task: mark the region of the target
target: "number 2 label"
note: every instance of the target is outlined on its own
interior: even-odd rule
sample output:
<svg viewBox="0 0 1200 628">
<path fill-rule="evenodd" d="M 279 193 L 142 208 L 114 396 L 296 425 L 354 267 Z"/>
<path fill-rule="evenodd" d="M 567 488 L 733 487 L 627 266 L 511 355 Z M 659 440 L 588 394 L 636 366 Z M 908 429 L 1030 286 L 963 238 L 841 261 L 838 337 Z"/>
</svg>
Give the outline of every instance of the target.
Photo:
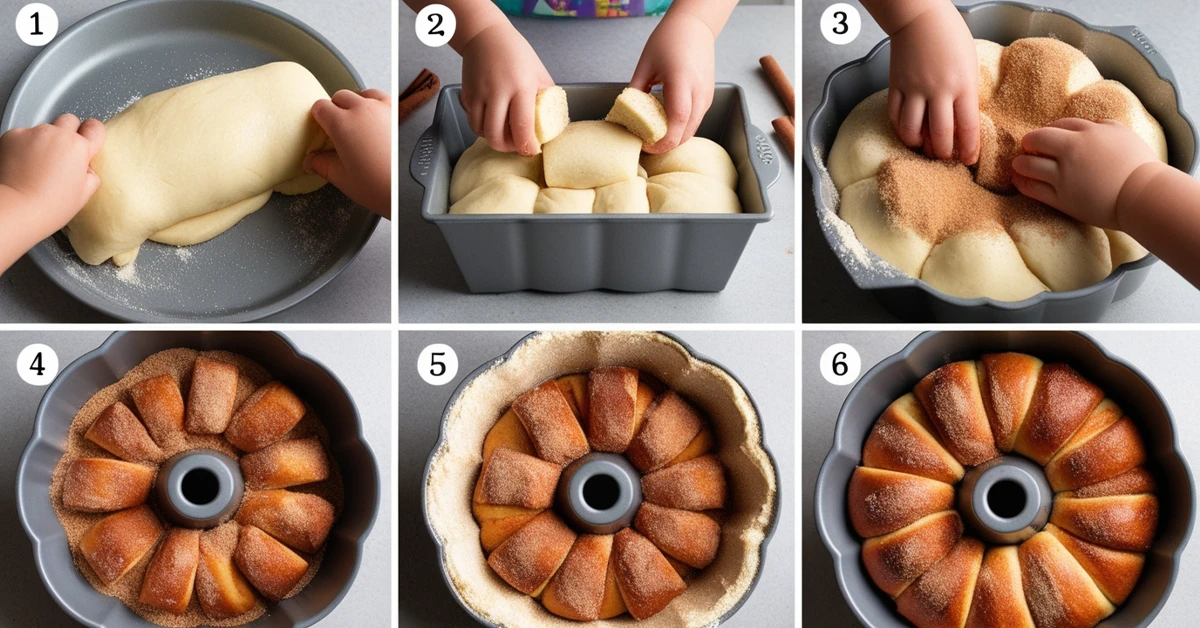
<svg viewBox="0 0 1200 628">
<path fill-rule="evenodd" d="M 415 28 L 417 37 L 424 45 L 434 48 L 443 46 L 451 40 L 456 30 L 456 18 L 452 10 L 442 4 L 433 4 L 424 8 L 418 13 Z"/>
</svg>

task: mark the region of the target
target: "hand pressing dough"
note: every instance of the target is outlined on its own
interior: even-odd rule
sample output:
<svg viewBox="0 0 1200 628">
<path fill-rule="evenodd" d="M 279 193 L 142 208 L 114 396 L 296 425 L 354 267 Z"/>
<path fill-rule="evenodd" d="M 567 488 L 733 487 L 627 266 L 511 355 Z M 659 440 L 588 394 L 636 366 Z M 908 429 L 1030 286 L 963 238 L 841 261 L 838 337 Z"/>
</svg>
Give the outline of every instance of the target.
<svg viewBox="0 0 1200 628">
<path fill-rule="evenodd" d="M 537 95 L 535 107 L 535 134 L 540 146 L 556 138 L 565 129 L 569 122 L 569 112 L 566 92 L 563 88 L 555 86 L 542 89 Z"/>
<path fill-rule="evenodd" d="M 236 223 L 236 219 L 263 206 L 273 190 L 291 194 L 312 192 L 326 184 L 324 180 L 303 173 L 302 164 L 306 154 L 329 147 L 329 141 L 309 113 L 315 101 L 330 97 L 309 70 L 292 62 L 281 62 L 203 80 L 147 96 L 107 122 L 107 143 L 91 164 L 102 181 L 99 190 L 64 230 L 81 260 L 94 266 L 112 258 L 116 264 L 133 260 L 142 242 L 166 230 L 163 238 L 182 245 L 205 241 Z M 168 228 L 199 218 L 185 227 Z"/>
<path fill-rule="evenodd" d="M 729 155 L 721 145 L 702 137 L 693 137 L 692 139 L 665 153 L 656 155 L 642 155 L 641 164 L 650 177 L 668 173 L 689 172 L 716 179 L 732 189 L 737 188 L 738 172 Z"/>
<path fill-rule="evenodd" d="M 533 210 L 534 214 L 557 214 L 590 213 L 597 194 L 595 190 L 577 190 L 565 188 L 544 188 L 539 191 Z"/>
<path fill-rule="evenodd" d="M 543 147 L 544 170 L 546 186 L 579 189 L 595 188 L 632 179 L 637 177 L 638 160 L 642 146 L 642 140 L 616 124 L 603 121 L 579 121 L 568 124 L 561 134 Z"/>
<path fill-rule="evenodd" d="M 531 157 L 525 157 L 515 153 L 502 153 L 491 148 L 484 138 L 478 138 L 461 156 L 453 169 L 450 188 L 450 203 L 456 203 L 478 187 L 491 180 L 504 175 L 514 175 L 528 179 L 540 186 L 543 184 L 542 171 L 542 154 Z"/>
<path fill-rule="evenodd" d="M 741 207 L 736 193 L 719 180 L 691 172 L 673 172 L 649 177 L 647 189 L 651 213 L 695 213 L 728 214 L 742 213 Z"/>
<path fill-rule="evenodd" d="M 619 124 L 638 137 L 647 145 L 653 145 L 665 137 L 668 127 L 666 113 L 660 101 L 654 95 L 632 88 L 625 88 L 616 100 L 606 117 L 606 121 Z"/>
<path fill-rule="evenodd" d="M 1027 268 L 1011 238 L 1003 232 L 984 232 L 974 231 L 961 233 L 934 246 L 922 269 L 920 279 L 949 295 L 965 298 L 989 297 L 1003 301 L 1021 301 L 1048 290 Z"/>
<path fill-rule="evenodd" d="M 463 198 L 450 207 L 449 214 L 532 214 L 539 195 L 539 186 L 528 179 L 514 175 L 506 174 L 489 180 L 473 190 Z"/>
<path fill-rule="evenodd" d="M 634 213 L 646 214 L 650 212 L 650 208 L 647 193 L 647 180 L 640 177 L 631 180 L 597 188 L 592 212 L 597 214 L 606 213 L 612 214 L 623 213 L 629 214 Z"/>
<path fill-rule="evenodd" d="M 852 184 L 843 191 L 838 215 L 853 228 L 855 235 L 869 250 L 912 277 L 920 276 L 922 267 L 932 248 L 932 244 L 913 231 L 902 227 L 889 220 L 879 194 L 876 176 Z"/>
</svg>

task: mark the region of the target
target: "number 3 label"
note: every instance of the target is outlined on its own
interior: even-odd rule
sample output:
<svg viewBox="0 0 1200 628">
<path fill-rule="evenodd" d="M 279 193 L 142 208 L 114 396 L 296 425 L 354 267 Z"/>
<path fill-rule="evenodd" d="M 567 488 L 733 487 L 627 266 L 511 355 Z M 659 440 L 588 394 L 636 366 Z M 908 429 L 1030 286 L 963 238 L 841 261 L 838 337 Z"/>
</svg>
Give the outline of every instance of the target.
<svg viewBox="0 0 1200 628">
<path fill-rule="evenodd" d="M 444 344 L 433 344 L 424 348 L 418 358 L 417 367 L 420 375 L 424 381 L 433 386 L 441 386 L 453 380 L 457 373 L 458 363 L 456 354 L 452 348 Z"/>
<path fill-rule="evenodd" d="M 861 370 L 861 360 L 857 351 L 849 344 L 839 343 L 830 346 L 824 352 L 820 360 L 820 369 L 823 376 L 830 384 L 841 386 L 848 385 L 857 379 Z"/>
<path fill-rule="evenodd" d="M 844 45 L 853 42 L 861 32 L 861 17 L 857 9 L 849 4 L 838 3 L 830 6 L 824 11 L 820 21 L 820 29 L 823 36 L 831 43 L 837 45 Z"/>
<path fill-rule="evenodd" d="M 21 351 L 16 362 L 17 371 L 20 377 L 29 384 L 36 386 L 45 386 L 52 382 L 58 373 L 59 364 L 57 355 L 51 347 L 43 344 L 31 344 Z"/>
<path fill-rule="evenodd" d="M 450 41 L 456 31 L 456 19 L 454 13 L 446 6 L 439 4 L 432 4 L 421 10 L 418 14 L 415 27 L 417 37 L 426 46 L 434 48 L 441 47 Z"/>
<path fill-rule="evenodd" d="M 25 6 L 18 12 L 15 25 L 18 36 L 25 43 L 31 46 L 39 47 L 44 46 L 54 39 L 57 34 L 59 24 L 55 11 L 44 3 L 32 3 Z"/>
</svg>

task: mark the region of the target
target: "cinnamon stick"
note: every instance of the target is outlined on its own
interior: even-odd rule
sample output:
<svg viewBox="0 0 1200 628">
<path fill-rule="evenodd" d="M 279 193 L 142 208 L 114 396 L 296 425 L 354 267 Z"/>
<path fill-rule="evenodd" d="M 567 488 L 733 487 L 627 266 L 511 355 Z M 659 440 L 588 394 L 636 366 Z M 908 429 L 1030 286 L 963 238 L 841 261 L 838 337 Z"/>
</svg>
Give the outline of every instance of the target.
<svg viewBox="0 0 1200 628">
<path fill-rule="evenodd" d="M 795 127 L 791 117 L 786 116 L 773 120 L 772 124 L 776 132 L 780 137 L 782 144 L 794 161 L 795 157 Z"/>
<path fill-rule="evenodd" d="M 430 100 L 440 88 L 440 80 L 437 75 L 427 70 L 423 70 L 417 78 L 401 95 L 398 107 L 398 120 L 402 123 L 407 116 Z"/>
<path fill-rule="evenodd" d="M 795 114 L 795 99 L 793 86 L 777 61 L 771 54 L 760 58 L 760 64 L 779 97 L 787 108 L 789 115 L 794 118 Z"/>
</svg>

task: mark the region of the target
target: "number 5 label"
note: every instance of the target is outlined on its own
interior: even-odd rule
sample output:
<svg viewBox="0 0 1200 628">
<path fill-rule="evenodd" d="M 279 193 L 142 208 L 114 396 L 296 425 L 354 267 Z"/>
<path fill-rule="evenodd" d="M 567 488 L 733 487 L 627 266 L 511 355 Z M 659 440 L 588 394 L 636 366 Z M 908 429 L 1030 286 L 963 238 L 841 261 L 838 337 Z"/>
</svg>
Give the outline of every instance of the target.
<svg viewBox="0 0 1200 628">
<path fill-rule="evenodd" d="M 457 373 L 458 363 L 456 354 L 452 348 L 444 344 L 433 344 L 424 348 L 418 357 L 417 366 L 418 371 L 423 380 L 432 386 L 441 386 L 453 380 Z"/>
<path fill-rule="evenodd" d="M 27 383 L 36 386 L 44 386 L 52 382 L 58 373 L 59 363 L 57 355 L 51 347 L 43 344 L 31 344 L 21 351 L 16 361 L 17 374 Z"/>
<path fill-rule="evenodd" d="M 839 343 L 830 346 L 824 352 L 820 360 L 820 369 L 823 376 L 830 384 L 841 386 L 848 385 L 857 379 L 861 370 L 861 360 L 857 351 L 849 344 Z"/>
<path fill-rule="evenodd" d="M 421 10 L 418 14 L 415 27 L 417 37 L 425 45 L 432 48 L 441 47 L 450 41 L 456 31 L 456 18 L 452 10 L 442 4 L 432 4 Z"/>
<path fill-rule="evenodd" d="M 39 47 L 44 46 L 54 39 L 58 30 L 58 17 L 52 8 L 42 3 L 32 3 L 25 6 L 18 12 L 15 25 L 18 36 L 25 43 L 31 46 Z"/>
</svg>

